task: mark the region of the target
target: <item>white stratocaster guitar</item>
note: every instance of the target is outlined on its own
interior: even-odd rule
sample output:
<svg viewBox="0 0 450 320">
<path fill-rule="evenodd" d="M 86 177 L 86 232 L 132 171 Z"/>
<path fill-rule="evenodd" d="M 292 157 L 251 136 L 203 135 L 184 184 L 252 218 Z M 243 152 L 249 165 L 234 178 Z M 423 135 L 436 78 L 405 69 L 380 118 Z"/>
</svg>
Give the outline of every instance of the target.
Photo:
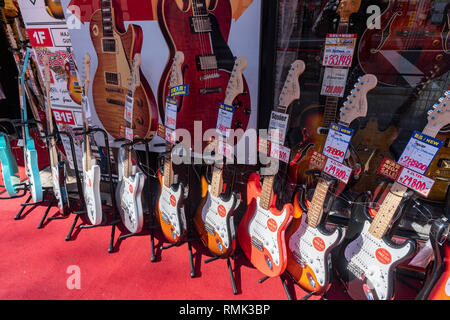
<svg viewBox="0 0 450 320">
<path fill-rule="evenodd" d="M 83 193 L 85 201 L 87 214 L 92 225 L 97 225 L 102 224 L 103 216 L 100 189 L 101 171 L 100 166 L 97 164 L 96 159 L 91 153 L 90 139 L 88 134 L 86 135 L 82 146 L 83 152 L 82 162 L 83 172 Z M 84 59 L 84 80 L 83 87 L 82 110 L 82 114 L 84 122 L 84 130 L 85 132 L 89 130 L 89 124 L 90 110 L 88 106 L 88 95 L 90 79 L 90 57 L 88 53 L 86 53 Z"/>
<path fill-rule="evenodd" d="M 194 217 L 194 224 L 199 234 L 202 241 L 209 250 L 214 254 L 223 258 L 227 257 L 234 251 L 235 245 L 235 228 L 233 220 L 234 212 L 240 201 L 236 192 L 232 192 L 228 197 L 223 192 L 223 160 L 218 163 L 213 164 L 211 184 L 209 185 L 205 177 L 202 177 L 202 200 Z M 232 106 L 234 100 L 238 95 L 243 93 L 244 85 L 242 74 L 248 63 L 246 57 L 238 57 L 235 61 L 234 67 L 230 77 L 226 91 L 224 105 Z"/>
<path fill-rule="evenodd" d="M 141 197 L 145 182 L 146 177 L 144 173 L 139 171 L 136 165 L 133 165 L 131 156 L 132 150 L 132 146 L 120 147 L 118 166 L 119 180 L 116 190 L 116 199 L 120 199 L 118 209 L 123 223 L 128 230 L 132 233 L 137 233 L 142 230 L 144 219 Z M 126 118 L 125 137 L 127 140 L 132 141 L 134 136 L 132 127 L 133 105 L 134 103 L 133 96 L 136 89 L 140 84 L 140 74 L 139 70 L 141 63 L 141 55 L 136 53 L 133 60 L 131 75 L 125 106 L 125 120 Z"/>
<path fill-rule="evenodd" d="M 174 183 L 174 174 L 172 164 L 172 157 L 171 152 L 173 148 L 173 144 L 166 140 L 166 150 L 169 154 L 164 157 L 163 175 L 158 169 L 158 176 L 160 183 L 160 193 L 156 207 L 157 211 L 157 218 L 160 224 L 162 232 L 167 240 L 172 243 L 179 243 L 183 241 L 187 232 L 187 227 L 184 209 L 185 187 L 183 183 Z M 170 88 L 184 84 L 181 66 L 184 64 L 184 55 L 182 51 L 177 51 L 173 59 L 169 86 Z M 159 131 L 158 135 L 162 137 L 167 136 L 166 127 L 160 124 L 158 129 Z"/>
<path fill-rule="evenodd" d="M 338 244 L 342 236 L 342 229 L 338 227 L 331 231 L 325 228 L 326 218 L 324 215 L 324 208 L 328 193 L 333 180 L 331 176 L 323 173 L 316 186 L 312 200 L 309 205 L 305 202 L 303 206 L 299 206 L 299 202 L 305 199 L 299 199 L 299 194 L 296 195 L 294 202 L 294 214 L 295 218 L 287 233 L 288 249 L 288 263 L 287 270 L 293 278 L 303 289 L 316 294 L 322 294 L 327 290 L 330 278 L 331 268 L 331 252 Z M 360 78 L 351 92 L 346 101 L 341 109 L 339 124 L 344 127 L 348 127 L 352 121 L 358 118 L 366 116 L 368 108 L 366 96 L 368 92 L 377 86 L 377 79 L 374 75 L 368 74 Z M 307 208 L 305 211 L 301 208 Z"/>
<path fill-rule="evenodd" d="M 395 272 L 396 267 L 412 255 L 416 246 L 416 241 L 409 239 L 399 245 L 391 240 L 390 231 L 395 216 L 401 204 L 405 194 L 409 189 L 398 182 L 394 182 L 379 209 L 373 221 L 366 206 L 358 206 L 352 212 L 346 237 L 342 244 L 341 250 L 338 258 L 340 262 L 336 268 L 345 285 L 350 296 L 354 299 L 381 300 L 389 300 L 394 298 Z M 439 100 L 440 104 L 435 104 L 428 114 L 428 122 L 422 133 L 435 138 L 441 128 L 450 123 L 450 92 L 446 91 L 445 96 Z"/>
<path fill-rule="evenodd" d="M 58 206 L 61 214 L 65 215 L 69 213 L 70 207 L 65 178 L 66 174 L 65 164 L 63 161 L 59 162 L 55 136 L 49 138 L 49 154 L 53 188 L 53 192 L 58 202 Z M 53 135 L 55 132 L 53 122 L 53 116 L 51 108 L 50 89 L 51 77 L 51 73 L 49 65 L 49 60 L 47 52 L 45 52 L 43 57 L 44 69 L 44 78 L 46 94 L 46 105 L 47 131 L 49 135 Z"/>
</svg>

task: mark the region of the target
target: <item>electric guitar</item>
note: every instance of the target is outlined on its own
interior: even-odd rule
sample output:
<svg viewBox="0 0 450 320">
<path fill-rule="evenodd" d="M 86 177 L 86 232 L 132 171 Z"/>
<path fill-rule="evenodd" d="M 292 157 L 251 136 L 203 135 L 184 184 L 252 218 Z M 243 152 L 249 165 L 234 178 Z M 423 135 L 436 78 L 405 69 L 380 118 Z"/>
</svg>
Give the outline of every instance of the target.
<svg viewBox="0 0 450 320">
<path fill-rule="evenodd" d="M 82 144 L 83 154 L 82 160 L 83 176 L 83 195 L 85 200 L 87 215 L 92 225 L 97 225 L 101 224 L 103 217 L 101 198 L 100 190 L 101 170 L 100 166 L 98 165 L 95 157 L 91 153 L 91 144 L 89 135 L 85 135 L 85 138 Z M 84 122 L 84 130 L 85 132 L 89 130 L 89 118 L 91 114 L 88 104 L 88 97 L 90 78 L 90 57 L 88 53 L 86 53 L 84 59 L 84 79 L 83 88 L 82 111 L 82 115 Z"/>
<path fill-rule="evenodd" d="M 314 151 L 321 152 L 326 140 L 330 124 L 336 121 L 336 115 L 339 102 L 339 97 L 327 96 L 325 100 L 325 105 L 323 108 L 323 114 L 321 111 L 322 107 L 317 105 L 308 106 L 303 112 L 307 111 L 309 114 L 304 120 L 304 126 L 302 129 L 303 140 L 300 145 L 293 149 L 293 154 L 303 155 L 293 163 L 290 168 L 290 172 L 289 176 L 297 180 L 292 183 L 300 181 L 309 185 L 314 184 L 314 180 L 305 173 L 310 169 L 309 161 Z M 348 33 L 351 14 L 358 12 L 361 4 L 361 0 L 341 0 L 337 8 L 337 12 L 340 17 L 337 33 Z M 348 160 L 348 166 L 354 168 L 359 161 L 351 148 Z"/>
<path fill-rule="evenodd" d="M 158 169 L 158 175 L 160 186 L 160 192 L 156 206 L 157 218 L 160 224 L 163 235 L 170 243 L 181 243 L 185 238 L 187 234 L 187 223 L 184 208 L 184 203 L 186 188 L 183 182 L 174 183 L 174 175 L 172 163 L 172 152 L 173 144 L 166 140 L 166 150 L 167 154 L 164 159 L 163 170 Z M 183 52 L 179 51 L 174 56 L 172 64 L 170 82 L 169 86 L 172 88 L 183 84 L 183 79 L 182 66 L 184 62 L 184 56 Z M 166 127 L 160 124 L 158 135 L 164 137 L 166 134 Z M 172 97 L 178 101 L 179 103 L 179 97 Z"/>
<path fill-rule="evenodd" d="M 71 58 L 70 56 L 69 61 L 66 62 L 64 66 L 67 77 L 67 89 L 69 92 L 69 94 L 73 101 L 78 104 L 81 104 L 82 94 L 82 88 L 79 84 L 74 61 L 72 57 Z"/>
<path fill-rule="evenodd" d="M 236 192 L 232 192 L 228 196 L 223 193 L 223 164 L 221 160 L 220 163 L 213 164 L 211 185 L 209 185 L 205 176 L 202 177 L 202 199 L 194 217 L 194 225 L 200 236 L 200 238 L 206 247 L 214 254 L 223 258 L 230 256 L 234 252 L 235 246 L 235 229 L 233 217 L 235 210 L 239 204 L 240 200 Z M 225 105 L 231 105 L 236 96 L 242 93 L 244 89 L 243 75 L 242 74 L 247 65 L 247 59 L 244 57 L 238 57 L 236 61 L 226 89 Z"/>
<path fill-rule="evenodd" d="M 56 19 L 63 20 L 65 19 L 62 5 L 60 0 L 45 0 L 45 4 L 47 13 L 52 17 Z"/>
<path fill-rule="evenodd" d="M 300 191 L 296 194 L 294 202 L 294 219 L 287 232 L 288 252 L 288 261 L 287 270 L 292 277 L 303 289 L 316 294 L 323 294 L 327 289 L 330 281 L 331 267 L 331 252 L 338 244 L 342 235 L 342 229 L 338 227 L 331 231 L 325 229 L 326 219 L 324 207 L 330 188 L 334 182 L 326 173 L 318 181 L 311 203 L 306 202 L 301 195 Z M 358 81 L 341 109 L 339 124 L 348 128 L 352 121 L 360 117 L 365 117 L 368 109 L 366 96 L 367 92 L 376 87 L 377 83 L 376 77 L 372 75 L 364 75 Z"/>
<path fill-rule="evenodd" d="M 43 192 L 40 175 L 38 164 L 38 157 L 34 142 L 29 133 L 28 123 L 26 123 L 28 119 L 27 114 L 27 98 L 24 89 L 25 85 L 24 80 L 29 61 L 30 52 L 30 48 L 27 48 L 25 55 L 19 82 L 19 91 L 23 120 L 24 124 L 23 129 L 23 135 L 25 140 L 24 147 L 24 153 L 25 171 L 29 181 L 29 187 L 34 203 L 41 202 L 43 199 Z"/>
<path fill-rule="evenodd" d="M 194 120 L 202 119 L 202 131 L 216 127 L 217 115 L 217 106 L 224 101 L 226 88 L 234 65 L 234 57 L 227 43 L 231 24 L 231 6 L 229 0 L 219 0 L 211 1 L 208 8 L 206 0 L 194 0 L 182 1 L 183 5 L 179 6 L 179 2 L 171 0 L 160 0 L 157 5 L 157 13 L 158 23 L 169 48 L 169 62 L 174 56 L 177 51 L 182 51 L 185 57 L 183 69 L 183 75 L 184 83 L 189 85 L 189 94 L 181 98 L 178 107 L 178 127 L 188 130 L 190 134 L 194 137 Z M 251 112 L 250 94 L 245 78 L 243 78 L 244 92 L 233 100 L 234 111 L 231 128 L 246 130 Z M 158 91 L 160 114 L 164 119 L 164 112 L 163 97 L 168 96 L 168 85 L 170 74 L 170 63 L 166 64 L 159 84 Z"/>
<path fill-rule="evenodd" d="M 380 28 L 367 28 L 361 37 L 358 49 L 358 58 L 362 69 L 366 72 L 375 74 L 381 83 L 394 86 L 413 87 L 419 84 L 425 79 L 431 79 L 448 71 L 450 60 L 450 11 L 443 12 L 442 16 L 432 12 L 434 6 L 437 2 L 430 0 L 416 1 L 389 0 L 388 6 L 379 18 L 380 22 Z M 432 21 L 437 17 L 439 21 Z"/>
<path fill-rule="evenodd" d="M 285 237 L 285 231 L 292 219 L 293 207 L 291 203 L 286 203 L 283 207 L 281 211 L 276 208 L 277 195 L 273 191 L 273 187 L 275 175 L 264 175 L 262 187 L 260 181 L 260 176 L 256 173 L 251 173 L 247 186 L 247 209 L 238 227 L 237 233 L 237 237 L 242 250 L 253 265 L 260 271 L 270 277 L 280 276 L 285 270 L 287 263 L 287 259 Z M 297 60 L 293 64 L 280 96 L 277 111 L 281 113 L 287 113 L 288 107 L 292 102 L 300 97 L 300 88 L 298 82 L 298 77 L 305 71 L 305 65 L 303 61 Z"/>
<path fill-rule="evenodd" d="M 412 255 L 417 243 L 409 238 L 402 244 L 393 243 L 391 239 L 391 225 L 408 188 L 396 182 L 391 187 L 373 220 L 366 206 L 358 205 L 353 208 L 346 235 L 342 242 L 337 261 L 337 270 L 348 291 L 349 295 L 354 299 L 387 300 L 394 298 L 394 275 L 397 265 L 404 261 Z M 422 132 L 428 136 L 435 137 L 441 128 L 450 123 L 450 110 L 447 106 L 450 101 L 450 92 L 446 92 L 445 97 L 441 98 L 439 103 L 428 114 L 428 122 Z"/>
<path fill-rule="evenodd" d="M 60 212 L 64 215 L 69 214 L 70 208 L 69 199 L 65 180 L 66 174 L 66 169 L 64 161 L 59 161 L 58 156 L 58 152 L 56 146 L 56 140 L 54 136 L 49 139 L 49 154 L 51 171 L 52 175 L 53 191 L 56 199 L 57 199 Z M 49 65 L 49 59 L 47 54 L 44 54 L 43 60 L 44 64 L 45 84 L 47 108 L 47 131 L 49 135 L 55 134 L 51 104 L 50 93 L 51 73 Z"/>
<path fill-rule="evenodd" d="M 137 233 L 142 230 L 144 218 L 143 214 L 142 201 L 141 197 L 145 182 L 146 177 L 143 172 L 137 172 L 137 166 L 133 165 L 131 155 L 132 149 L 131 145 L 120 149 L 118 165 L 119 181 L 116 190 L 116 197 L 119 203 L 118 209 L 125 227 L 132 233 Z M 126 131 L 125 135 L 126 139 L 132 141 L 134 137 L 134 131 L 132 125 L 132 117 L 135 104 L 134 95 L 140 84 L 139 70 L 141 63 L 141 55 L 137 52 L 134 57 L 128 91 L 126 98 L 125 114 L 126 122 Z"/>
<path fill-rule="evenodd" d="M 127 89 L 126 81 L 130 78 L 130 73 L 133 57 L 141 51 L 143 39 L 142 29 L 138 25 L 130 24 L 126 32 L 122 32 L 124 24 L 121 18 L 121 12 L 117 5 L 113 5 L 113 0 L 101 0 L 101 7 L 92 14 L 89 27 L 91 39 L 98 58 L 98 64 L 93 81 L 93 97 L 96 112 L 100 121 L 107 132 L 115 138 L 123 137 L 127 121 L 123 118 Z M 135 137 L 144 139 L 153 136 L 157 128 L 158 122 L 158 116 L 155 98 L 151 89 L 142 73 L 140 71 L 140 83 L 134 94 L 135 107 L 133 111 L 133 128 Z"/>
</svg>

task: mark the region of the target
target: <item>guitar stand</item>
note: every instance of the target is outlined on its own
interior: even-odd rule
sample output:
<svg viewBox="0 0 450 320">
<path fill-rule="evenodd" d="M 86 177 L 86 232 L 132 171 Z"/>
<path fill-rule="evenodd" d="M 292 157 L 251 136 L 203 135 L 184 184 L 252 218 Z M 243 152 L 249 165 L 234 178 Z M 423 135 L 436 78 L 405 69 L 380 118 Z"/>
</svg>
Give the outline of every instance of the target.
<svg viewBox="0 0 450 320">
<path fill-rule="evenodd" d="M 150 238 L 151 254 L 150 261 L 152 262 L 156 261 L 156 257 L 154 251 L 155 251 L 154 246 L 154 229 L 156 228 L 155 224 L 155 220 L 154 213 L 151 208 L 152 208 L 151 199 L 152 199 L 152 195 L 150 187 L 149 175 L 147 170 L 140 170 L 147 176 L 148 186 L 147 190 L 148 192 L 148 209 L 146 212 L 149 216 L 149 224 L 147 228 L 150 232 Z M 125 143 L 121 145 L 121 148 L 129 146 L 129 147 L 134 148 L 135 145 L 140 144 L 144 144 L 145 148 L 146 168 L 150 168 L 149 147 L 148 145 L 150 141 L 149 139 L 135 139 L 131 142 Z M 131 233 L 119 236 L 119 240 L 125 239 L 137 235 L 137 233 Z M 129 141 L 123 138 L 115 139 L 115 142 Z M 138 167 L 142 166 L 138 163 Z"/>
<path fill-rule="evenodd" d="M 108 135 L 106 131 L 100 128 L 89 128 L 86 132 L 83 127 L 78 128 L 74 128 L 73 131 L 82 131 L 74 134 L 76 136 L 83 135 L 84 136 L 88 135 L 92 133 L 101 132 L 104 137 L 106 151 L 107 157 L 107 169 L 109 180 L 111 200 L 112 204 L 110 208 L 102 210 L 103 216 L 103 223 L 96 225 L 80 225 L 78 229 L 89 229 L 108 225 L 112 226 L 110 238 L 110 243 L 108 249 L 108 253 L 112 253 L 114 250 L 114 246 L 115 228 L 117 223 L 121 222 L 121 218 L 117 218 L 117 208 L 115 196 L 115 191 L 114 184 L 112 179 L 111 160 L 111 156 Z M 77 215 L 67 237 L 66 236 L 66 241 L 70 240 L 71 235 L 76 224 L 80 216 L 84 214 L 87 214 L 85 200 L 83 200 L 83 208 L 81 211 L 73 212 Z M 107 224 L 107 212 L 110 213 L 112 212 L 112 221 Z M 82 189 L 80 182 L 78 187 Z M 84 195 L 82 198 L 84 199 Z"/>
<path fill-rule="evenodd" d="M 239 294 L 238 293 L 235 281 L 235 279 L 231 265 L 230 257 L 228 257 L 226 258 L 227 262 L 227 266 L 229 273 L 231 283 L 234 296 L 235 295 Z M 207 264 L 209 263 L 217 260 L 221 258 L 218 256 L 217 256 L 204 260 L 204 263 Z"/>
<path fill-rule="evenodd" d="M 286 279 L 283 272 L 279 277 L 283 286 L 285 292 L 288 299 L 288 300 L 292 300 L 292 297 L 290 293 L 286 283 Z M 260 284 L 264 282 L 270 278 L 269 276 L 264 276 L 258 280 L 258 284 L 259 282 Z"/>
</svg>

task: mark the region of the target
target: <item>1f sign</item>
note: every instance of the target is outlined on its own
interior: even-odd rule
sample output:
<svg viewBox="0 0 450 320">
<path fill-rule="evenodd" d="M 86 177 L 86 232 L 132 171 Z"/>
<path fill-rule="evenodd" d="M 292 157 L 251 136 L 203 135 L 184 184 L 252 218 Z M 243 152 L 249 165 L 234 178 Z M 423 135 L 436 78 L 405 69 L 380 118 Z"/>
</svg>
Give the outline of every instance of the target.
<svg viewBox="0 0 450 320">
<path fill-rule="evenodd" d="M 32 29 L 28 28 L 27 31 L 30 40 L 30 44 L 34 47 L 53 47 L 53 44 L 49 30 L 46 28 L 40 28 Z"/>
<path fill-rule="evenodd" d="M 67 278 L 66 285 L 69 290 L 77 289 L 81 289 L 81 271 L 79 266 L 75 265 L 71 265 L 67 267 L 66 273 L 71 275 Z"/>
</svg>

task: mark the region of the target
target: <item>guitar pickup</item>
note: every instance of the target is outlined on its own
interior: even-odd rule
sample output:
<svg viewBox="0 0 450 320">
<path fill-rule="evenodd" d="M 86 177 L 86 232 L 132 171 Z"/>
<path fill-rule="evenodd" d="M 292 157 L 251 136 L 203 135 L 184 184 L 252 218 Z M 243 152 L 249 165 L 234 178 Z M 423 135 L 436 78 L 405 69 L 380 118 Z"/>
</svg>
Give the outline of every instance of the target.
<svg viewBox="0 0 450 320">
<path fill-rule="evenodd" d="M 213 88 L 201 88 L 199 91 L 199 93 L 203 95 L 207 94 L 218 93 L 222 92 L 222 88 L 220 87 L 217 87 Z"/>
<path fill-rule="evenodd" d="M 202 71 L 211 70 L 216 70 L 218 67 L 217 60 L 215 55 L 200 55 L 196 56 L 196 62 L 198 70 Z"/>
<path fill-rule="evenodd" d="M 125 104 L 124 102 L 119 100 L 107 98 L 106 101 L 111 104 L 114 104 L 120 106 L 124 106 Z"/>
<path fill-rule="evenodd" d="M 207 33 L 212 31 L 211 22 L 209 16 L 199 16 L 197 17 L 190 17 L 189 19 L 191 31 L 193 33 Z"/>
<path fill-rule="evenodd" d="M 251 242 L 253 246 L 257 248 L 258 250 L 263 251 L 263 242 L 256 238 L 252 236 Z"/>
</svg>

